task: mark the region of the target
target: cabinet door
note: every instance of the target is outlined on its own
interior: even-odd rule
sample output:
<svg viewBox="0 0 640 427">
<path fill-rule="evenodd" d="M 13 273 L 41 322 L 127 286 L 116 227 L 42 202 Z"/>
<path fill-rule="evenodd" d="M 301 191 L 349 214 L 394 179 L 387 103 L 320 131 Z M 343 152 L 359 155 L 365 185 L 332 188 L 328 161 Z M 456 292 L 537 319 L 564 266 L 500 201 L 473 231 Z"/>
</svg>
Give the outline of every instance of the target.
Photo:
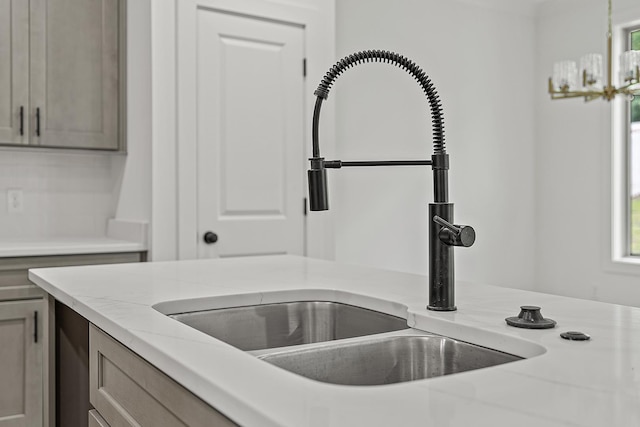
<svg viewBox="0 0 640 427">
<path fill-rule="evenodd" d="M 133 427 L 145 426 L 162 427 L 194 427 L 198 426 L 217 427 L 239 427 L 237 425 L 152 365 L 92 324 L 89 324 L 89 354 L 90 398 L 91 403 L 109 425 Z"/>
<path fill-rule="evenodd" d="M 109 427 L 109 425 L 96 410 L 90 410 L 89 413 L 89 419 L 88 423 L 89 427 Z"/>
<path fill-rule="evenodd" d="M 0 0 L 0 144 L 26 144 L 28 140 L 28 107 L 29 15 L 29 2 L 22 0 Z"/>
<path fill-rule="evenodd" d="M 117 149 L 119 132 L 118 106 L 119 102 L 119 0 L 31 0 L 31 87 L 32 145 L 102 149 Z"/>
<path fill-rule="evenodd" d="M 43 300 L 20 301 L 0 303 L 0 367 L 0 427 L 30 427 L 43 425 L 42 388 L 42 339 L 38 338 L 36 343 L 36 323 L 42 321 L 37 319 L 36 312 L 42 313 Z M 43 329 L 38 324 L 38 330 Z"/>
</svg>

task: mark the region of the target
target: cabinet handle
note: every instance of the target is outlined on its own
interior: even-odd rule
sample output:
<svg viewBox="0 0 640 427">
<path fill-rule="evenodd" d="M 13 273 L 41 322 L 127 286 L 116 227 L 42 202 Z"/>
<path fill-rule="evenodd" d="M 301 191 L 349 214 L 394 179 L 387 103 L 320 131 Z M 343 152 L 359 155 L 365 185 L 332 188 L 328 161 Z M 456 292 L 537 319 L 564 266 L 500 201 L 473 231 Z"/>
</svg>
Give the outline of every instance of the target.
<svg viewBox="0 0 640 427">
<path fill-rule="evenodd" d="M 36 108 L 36 126 L 35 130 L 36 136 L 40 137 L 41 133 L 40 128 L 40 108 Z"/>
<path fill-rule="evenodd" d="M 34 314 L 34 342 L 37 343 L 38 343 L 38 311 L 35 311 Z"/>
<path fill-rule="evenodd" d="M 20 136 L 23 136 L 24 134 L 24 107 L 22 106 L 20 106 L 20 119 L 19 132 Z"/>
</svg>

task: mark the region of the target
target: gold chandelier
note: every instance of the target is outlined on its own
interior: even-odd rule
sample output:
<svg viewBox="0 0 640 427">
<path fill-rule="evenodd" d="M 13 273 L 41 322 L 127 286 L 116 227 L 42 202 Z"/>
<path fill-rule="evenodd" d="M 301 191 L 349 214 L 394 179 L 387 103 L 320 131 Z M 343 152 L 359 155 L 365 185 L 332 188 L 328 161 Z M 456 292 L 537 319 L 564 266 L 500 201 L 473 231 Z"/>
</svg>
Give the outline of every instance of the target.
<svg viewBox="0 0 640 427">
<path fill-rule="evenodd" d="M 604 79 L 601 54 L 590 54 L 583 56 L 580 60 L 580 70 L 574 61 L 562 61 L 554 64 L 553 77 L 549 78 L 548 90 L 552 100 L 560 99 L 584 97 L 587 102 L 601 97 L 609 102 L 618 94 L 630 97 L 640 94 L 640 51 L 631 50 L 623 52 L 620 59 L 620 87 L 613 86 L 612 81 L 612 0 L 608 0 L 607 63 L 606 84 L 603 83 Z"/>
</svg>

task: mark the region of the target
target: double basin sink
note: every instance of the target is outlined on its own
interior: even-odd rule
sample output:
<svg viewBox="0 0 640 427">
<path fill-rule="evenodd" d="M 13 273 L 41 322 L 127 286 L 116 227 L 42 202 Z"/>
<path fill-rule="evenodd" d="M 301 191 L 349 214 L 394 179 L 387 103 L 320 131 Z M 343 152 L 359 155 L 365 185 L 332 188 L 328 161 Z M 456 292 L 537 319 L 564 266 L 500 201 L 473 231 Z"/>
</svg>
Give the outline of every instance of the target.
<svg viewBox="0 0 640 427">
<path fill-rule="evenodd" d="M 172 318 L 242 350 L 249 352 L 264 361 L 296 374 L 318 381 L 334 384 L 368 386 L 389 384 L 435 377 L 498 365 L 523 359 L 517 356 L 442 336 L 409 328 L 405 319 L 375 311 L 342 303 L 319 301 L 301 301 L 228 308 L 173 314 L 167 314 Z"/>
</svg>

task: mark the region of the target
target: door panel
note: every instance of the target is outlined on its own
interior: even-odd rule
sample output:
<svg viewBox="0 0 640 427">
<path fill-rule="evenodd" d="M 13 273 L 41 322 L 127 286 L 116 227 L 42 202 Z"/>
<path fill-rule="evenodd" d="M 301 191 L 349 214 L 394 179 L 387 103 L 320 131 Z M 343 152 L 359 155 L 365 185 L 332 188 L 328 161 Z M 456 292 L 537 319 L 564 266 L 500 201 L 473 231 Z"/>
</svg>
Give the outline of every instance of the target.
<svg viewBox="0 0 640 427">
<path fill-rule="evenodd" d="M 39 108 L 40 121 L 38 137 L 37 122 L 32 126 L 32 139 L 34 144 L 49 146 L 118 149 L 118 107 L 119 73 L 118 32 L 119 0 L 31 0 L 31 35 L 32 39 L 31 56 L 31 79 L 32 96 L 31 115 L 35 118 Z"/>
<path fill-rule="evenodd" d="M 199 257 L 236 256 L 274 254 L 302 254 L 304 237 L 303 204 L 304 165 L 303 152 L 303 29 L 292 25 L 199 9 L 197 35 L 197 152 Z M 201 236 L 210 229 L 220 237 L 216 244 L 206 245 Z"/>
<path fill-rule="evenodd" d="M 251 95 L 264 100 L 279 100 L 279 91 L 283 89 L 282 75 L 283 45 L 261 40 L 247 40 L 221 35 L 220 39 L 222 98 L 224 105 L 224 121 L 220 143 L 221 162 L 220 181 L 220 219 L 236 216 L 259 215 L 265 216 L 284 215 L 285 189 L 285 130 L 282 125 L 284 112 L 278 105 L 265 109 L 265 102 L 251 102 Z M 246 179 L 254 173 L 259 174 L 253 179 Z M 260 64 L 260 68 L 251 66 L 252 63 Z M 260 85 L 266 81 L 274 84 Z"/>
<path fill-rule="evenodd" d="M 28 144 L 28 104 L 29 18 L 28 2 L 23 0 L 0 0 L 0 144 Z M 21 106 L 23 110 L 23 135 L 20 134 L 20 110 Z"/>
</svg>

